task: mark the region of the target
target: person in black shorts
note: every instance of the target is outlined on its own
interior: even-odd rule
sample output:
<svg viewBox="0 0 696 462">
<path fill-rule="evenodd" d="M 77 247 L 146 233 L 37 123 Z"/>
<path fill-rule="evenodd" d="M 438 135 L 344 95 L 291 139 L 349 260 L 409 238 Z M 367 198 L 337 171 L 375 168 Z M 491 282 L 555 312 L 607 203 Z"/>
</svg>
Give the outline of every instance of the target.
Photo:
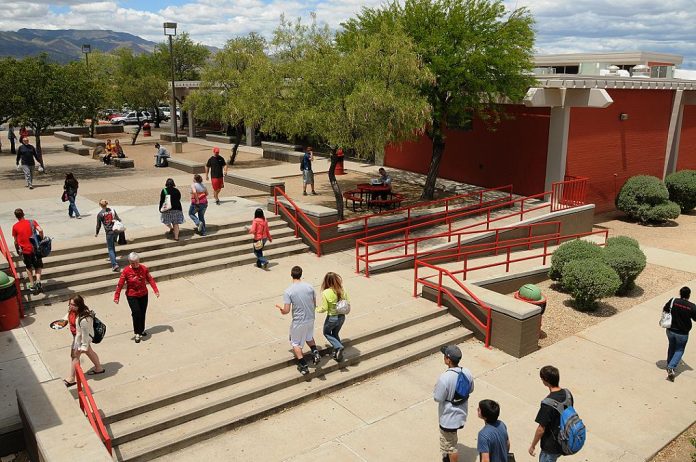
<svg viewBox="0 0 696 462">
<path fill-rule="evenodd" d="M 42 240 L 44 236 L 43 230 L 35 220 L 27 220 L 22 209 L 18 208 L 14 212 L 17 221 L 12 228 L 12 234 L 17 252 L 21 253 L 29 281 L 28 289 L 35 293 L 42 292 L 41 274 L 43 266 L 42 256 L 36 252 L 30 240 L 32 233 L 32 225 Z"/>
</svg>

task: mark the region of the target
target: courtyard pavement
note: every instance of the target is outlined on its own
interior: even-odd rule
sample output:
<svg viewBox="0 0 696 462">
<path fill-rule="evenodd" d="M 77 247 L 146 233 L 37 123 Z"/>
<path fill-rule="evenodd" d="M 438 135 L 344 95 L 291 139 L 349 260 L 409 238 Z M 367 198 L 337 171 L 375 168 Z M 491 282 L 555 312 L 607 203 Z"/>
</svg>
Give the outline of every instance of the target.
<svg viewBox="0 0 696 462">
<path fill-rule="evenodd" d="M 320 257 L 304 254 L 274 260 L 269 273 L 242 267 L 161 282 L 161 299 L 152 298 L 148 312 L 149 340 L 133 344 L 127 305 L 113 305 L 111 293 L 89 297 L 88 303 L 109 326 L 107 339 L 95 348 L 108 372 L 89 381 L 98 403 L 106 409 L 125 404 L 101 401 L 99 396 L 116 401 L 117 390 L 141 390 L 133 399 L 145 399 L 159 392 L 155 385 L 170 377 L 178 377 L 183 382 L 194 382 L 203 375 L 234 373 L 233 365 L 263 357 L 283 358 L 290 354 L 286 344 L 288 319 L 273 308 L 290 282 L 289 269 L 297 263 L 305 268 L 304 279 L 317 287 L 326 271 L 340 272 L 355 306 L 342 332 L 349 337 L 355 326 L 396 320 L 436 308 L 432 302 L 411 296 L 412 280 L 406 271 L 382 274 L 367 279 L 354 273 L 354 252 L 348 251 Z M 533 421 L 541 399 L 548 393 L 538 378 L 538 369 L 549 363 L 561 370 L 561 385 L 572 389 L 578 411 L 588 428 L 588 442 L 580 454 L 562 460 L 597 462 L 629 462 L 646 460 L 696 420 L 696 346 L 689 345 L 676 382 L 665 381 L 666 337 L 657 322 L 662 305 L 684 285 L 696 286 L 696 281 L 676 281 L 672 290 L 519 360 L 474 340 L 462 344 L 463 365 L 471 369 L 477 379 L 468 424 L 460 433 L 460 462 L 476 461 L 475 439 L 482 422 L 475 417 L 474 403 L 487 397 L 501 403 L 501 417 L 509 428 L 513 450 L 519 462 L 535 460 L 526 453 L 536 426 Z M 168 461 L 211 460 L 332 461 L 438 461 L 437 410 L 430 394 L 437 377 L 445 368 L 438 353 L 407 366 L 341 390 L 162 458 Z M 65 313 L 66 306 L 45 306 L 23 320 L 21 328 L 0 335 L 0 429 L 18 423 L 14 389 L 32 381 L 59 378 L 68 372 L 70 336 L 64 331 L 52 331 L 47 324 Z M 65 205 L 60 202 L 61 183 L 29 191 L 20 185 L 4 189 L 0 202 L 0 224 L 7 235 L 13 208 L 20 204 L 37 215 L 53 236 L 63 239 L 93 235 L 93 216 L 79 222 L 65 218 Z M 112 179 L 97 178 L 81 181 L 81 193 L 105 193 L 122 189 L 130 193 L 161 186 L 165 177 L 149 173 L 145 176 L 135 174 Z M 650 263 L 696 273 L 696 258 L 652 247 L 645 250 Z M 131 229 L 148 230 L 158 226 L 158 215 L 151 204 L 127 209 Z M 211 209 L 211 217 L 248 216 L 253 203 L 230 197 L 227 205 Z M 0 172 L 8 172 L 7 156 L 1 156 Z M 96 213 L 93 203 L 84 207 L 83 213 Z M 66 163 L 78 162 L 81 158 L 71 154 Z M 65 154 L 56 154 L 55 165 L 60 161 Z M 189 181 L 190 175 L 182 174 L 181 181 Z"/>
</svg>

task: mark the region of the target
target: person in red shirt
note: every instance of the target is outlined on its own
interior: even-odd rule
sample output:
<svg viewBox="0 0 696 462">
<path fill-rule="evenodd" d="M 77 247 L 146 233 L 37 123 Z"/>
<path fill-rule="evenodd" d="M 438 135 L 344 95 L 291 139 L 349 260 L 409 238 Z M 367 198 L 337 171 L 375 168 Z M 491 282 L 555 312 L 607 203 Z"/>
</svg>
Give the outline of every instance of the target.
<svg viewBox="0 0 696 462">
<path fill-rule="evenodd" d="M 18 253 L 21 253 L 29 281 L 28 289 L 33 292 L 38 293 L 42 291 L 41 276 L 43 265 L 41 254 L 36 253 L 34 248 L 30 241 L 32 234 L 31 224 L 33 224 L 36 231 L 41 239 L 43 239 L 44 234 L 42 229 L 35 220 L 30 221 L 24 218 L 24 213 L 21 208 L 17 208 L 14 212 L 18 222 L 13 225 L 12 230 L 12 235 L 14 239 L 14 243 Z"/>
<path fill-rule="evenodd" d="M 147 284 L 149 283 L 158 299 L 160 294 L 154 279 L 145 265 L 140 264 L 138 253 L 132 252 L 128 255 L 129 265 L 121 273 L 114 297 L 114 303 L 118 304 L 123 286 L 126 285 L 126 296 L 132 314 L 133 328 L 135 336 L 135 342 L 140 344 L 141 338 L 148 335 L 145 329 L 145 321 L 148 302 L 148 293 Z"/>
</svg>

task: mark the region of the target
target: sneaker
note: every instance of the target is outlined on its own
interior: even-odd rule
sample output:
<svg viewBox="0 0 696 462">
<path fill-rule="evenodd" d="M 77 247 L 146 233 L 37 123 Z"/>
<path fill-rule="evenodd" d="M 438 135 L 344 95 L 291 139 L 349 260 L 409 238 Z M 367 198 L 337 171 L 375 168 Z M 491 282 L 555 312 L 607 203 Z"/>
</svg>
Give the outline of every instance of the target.
<svg viewBox="0 0 696 462">
<path fill-rule="evenodd" d="M 120 267 L 118 266 L 114 266 L 113 268 L 112 266 L 112 271 L 117 273 L 120 272 Z"/>
<path fill-rule="evenodd" d="M 305 190 L 303 193 L 303 196 L 307 196 L 307 192 Z"/>
<path fill-rule="evenodd" d="M 334 359 L 338 362 L 344 361 L 343 360 L 343 354 L 344 348 L 342 347 L 335 350 L 334 355 Z"/>
<path fill-rule="evenodd" d="M 30 185 L 27 187 L 31 190 L 33 190 L 33 186 L 31 185 Z"/>
<path fill-rule="evenodd" d="M 317 350 L 313 350 L 312 352 L 313 360 L 313 364 L 316 365 L 320 363 L 321 359 L 321 355 L 319 351 Z"/>
<path fill-rule="evenodd" d="M 675 370 L 673 369 L 668 368 L 667 371 L 668 374 L 667 379 L 672 382 L 674 381 L 675 375 Z"/>
<path fill-rule="evenodd" d="M 313 195 L 317 195 L 319 194 L 314 191 L 313 190 L 311 194 Z"/>
<path fill-rule="evenodd" d="M 220 205 L 220 200 L 217 200 L 215 201 L 216 205 Z"/>
<path fill-rule="evenodd" d="M 197 231 L 200 233 L 202 233 L 203 229 L 203 222 L 199 222 L 197 226 Z"/>
<path fill-rule="evenodd" d="M 79 215 L 75 217 L 77 218 L 75 219 L 81 219 L 82 218 L 81 215 Z"/>
<path fill-rule="evenodd" d="M 268 269 L 269 264 L 268 262 L 264 262 L 262 265 L 263 270 L 264 269 Z"/>
<path fill-rule="evenodd" d="M 141 339 L 141 335 L 140 334 L 136 334 L 134 339 L 135 343 L 140 343 Z"/>
<path fill-rule="evenodd" d="M 309 369 L 307 365 L 298 364 L 297 367 L 297 368 L 301 375 L 304 375 L 302 376 L 309 374 Z"/>
<path fill-rule="evenodd" d="M 35 289 L 35 286 L 33 284 L 29 283 L 28 283 L 26 287 L 27 287 L 27 291 L 28 290 L 33 293 L 34 293 Z"/>
</svg>

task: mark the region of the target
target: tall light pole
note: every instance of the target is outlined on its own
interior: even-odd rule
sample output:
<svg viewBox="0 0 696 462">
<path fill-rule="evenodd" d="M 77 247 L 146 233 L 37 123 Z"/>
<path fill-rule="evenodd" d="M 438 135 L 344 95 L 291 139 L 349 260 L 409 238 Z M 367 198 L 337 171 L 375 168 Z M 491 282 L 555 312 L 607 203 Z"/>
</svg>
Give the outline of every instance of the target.
<svg viewBox="0 0 696 462">
<path fill-rule="evenodd" d="M 173 38 L 176 34 L 177 23 L 171 22 L 166 22 L 163 24 L 164 30 L 164 35 L 168 36 L 170 56 L 171 68 L 171 121 L 172 133 L 176 142 L 178 142 L 177 118 L 176 111 L 175 84 L 175 72 L 173 50 Z"/>
<path fill-rule="evenodd" d="M 91 83 L 91 76 L 89 64 L 88 57 L 91 52 L 91 44 L 82 44 L 82 52 L 85 56 L 87 70 L 88 76 L 90 79 L 90 85 Z M 94 114 L 90 114 L 90 129 L 89 136 L 94 138 L 94 132 L 96 113 L 92 113 Z M 92 96 L 90 96 L 90 104 L 91 106 Z"/>
</svg>

